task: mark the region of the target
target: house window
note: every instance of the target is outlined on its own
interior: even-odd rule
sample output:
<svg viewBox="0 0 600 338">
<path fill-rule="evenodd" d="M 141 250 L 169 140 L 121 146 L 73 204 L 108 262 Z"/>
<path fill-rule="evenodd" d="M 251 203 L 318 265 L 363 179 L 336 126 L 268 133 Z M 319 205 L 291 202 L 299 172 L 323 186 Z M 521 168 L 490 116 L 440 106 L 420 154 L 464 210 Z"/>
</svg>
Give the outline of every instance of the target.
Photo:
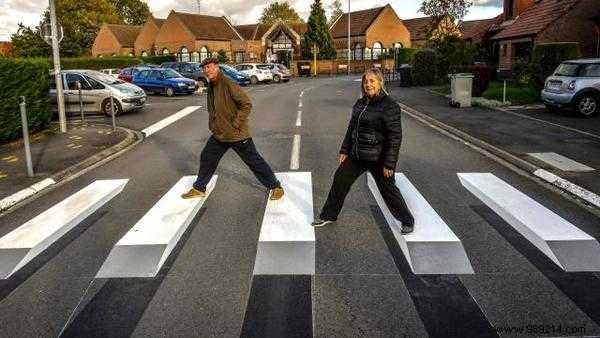
<svg viewBox="0 0 600 338">
<path fill-rule="evenodd" d="M 372 54 L 372 58 L 375 60 L 377 60 L 382 56 L 383 52 L 382 44 L 379 42 L 375 42 L 373 45 Z"/>
<path fill-rule="evenodd" d="M 186 47 L 182 47 L 180 51 L 179 58 L 181 62 L 189 62 L 190 60 L 190 56 L 189 51 Z"/>
<path fill-rule="evenodd" d="M 353 54 L 353 59 L 356 60 L 363 60 L 363 48 L 361 44 L 360 43 L 356 43 L 354 47 Z"/>
<path fill-rule="evenodd" d="M 244 62 L 244 52 L 242 51 L 237 51 L 235 52 L 234 61 L 236 63 L 240 63 Z"/>
<path fill-rule="evenodd" d="M 502 57 L 506 57 L 507 55 L 507 46 L 506 44 L 502 44 L 501 47 L 501 53 Z"/>
<path fill-rule="evenodd" d="M 170 53 L 170 51 L 166 48 L 165 47 L 162 51 L 162 55 L 169 55 Z"/>
<path fill-rule="evenodd" d="M 194 62 L 199 62 L 200 60 L 200 55 L 199 53 L 195 51 L 196 52 L 191 53 L 191 61 Z"/>
<path fill-rule="evenodd" d="M 394 42 L 393 48 L 395 49 L 399 49 L 403 48 L 403 44 L 400 42 L 396 42 L 395 44 Z"/>
<path fill-rule="evenodd" d="M 372 60 L 372 50 L 369 48 L 365 48 L 364 51 L 364 59 L 367 60 Z"/>
<path fill-rule="evenodd" d="M 146 51 L 142 51 L 141 56 L 143 57 L 147 57 L 148 55 L 148 53 Z"/>
<path fill-rule="evenodd" d="M 200 62 L 202 62 L 202 61 L 210 56 L 208 49 L 206 46 L 203 46 L 200 51 Z"/>
</svg>

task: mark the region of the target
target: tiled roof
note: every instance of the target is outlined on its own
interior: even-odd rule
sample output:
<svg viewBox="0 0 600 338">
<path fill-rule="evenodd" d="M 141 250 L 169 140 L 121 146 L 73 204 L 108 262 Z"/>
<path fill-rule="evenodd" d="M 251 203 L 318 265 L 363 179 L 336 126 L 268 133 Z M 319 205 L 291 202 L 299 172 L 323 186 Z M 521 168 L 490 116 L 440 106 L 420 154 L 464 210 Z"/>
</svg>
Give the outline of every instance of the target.
<svg viewBox="0 0 600 338">
<path fill-rule="evenodd" d="M 234 27 L 242 37 L 246 40 L 254 40 L 254 36 L 256 32 L 258 24 L 251 24 L 247 25 L 240 25 L 234 26 Z"/>
<path fill-rule="evenodd" d="M 543 31 L 546 27 L 569 11 L 573 5 L 577 3 L 580 0 L 541 0 L 540 2 L 536 3 L 522 13 L 509 25 L 502 24 L 505 28 L 491 39 L 500 39 L 513 38 L 517 37 L 535 35 Z"/>
<path fill-rule="evenodd" d="M 289 27 L 295 31 L 298 35 L 303 36 L 306 32 L 308 27 L 306 23 L 294 23 L 292 24 L 288 24 Z"/>
<path fill-rule="evenodd" d="M 411 34 L 411 40 L 423 40 L 427 39 L 427 36 L 433 24 L 433 17 L 421 17 L 423 18 L 403 19 L 402 21 L 405 26 Z"/>
<path fill-rule="evenodd" d="M 246 25 L 241 25 L 235 26 L 235 28 L 245 40 L 260 40 L 264 35 L 272 26 L 265 25 L 261 24 L 250 24 Z M 304 23 L 295 23 L 291 24 L 285 24 L 289 27 L 294 30 L 297 34 L 301 36 L 305 33 L 307 29 L 307 25 Z"/>
<path fill-rule="evenodd" d="M 190 30 L 197 40 L 216 40 L 220 41 L 231 40 L 239 40 L 239 37 L 236 31 L 228 22 L 224 17 L 209 16 L 203 15 L 185 13 L 177 12 L 173 12 L 189 30 Z"/>
<path fill-rule="evenodd" d="M 12 43 L 7 41 L 0 41 L 0 55 L 6 55 L 11 53 L 12 49 Z"/>
<path fill-rule="evenodd" d="M 165 19 L 153 18 L 154 23 L 155 23 L 158 28 L 161 28 L 164 23 L 167 20 Z"/>
<path fill-rule="evenodd" d="M 136 39 L 140 32 L 143 26 L 118 25 L 112 24 L 107 24 L 106 27 L 111 31 L 118 41 L 122 47 L 133 47 Z"/>
<path fill-rule="evenodd" d="M 360 11 L 350 12 L 350 21 L 351 27 L 350 36 L 356 36 L 365 35 L 367 30 L 372 23 L 379 15 L 385 7 L 379 7 Z M 347 37 L 348 33 L 348 13 L 343 13 L 330 29 L 333 38 L 340 38 Z"/>
<path fill-rule="evenodd" d="M 484 37 L 490 30 L 495 24 L 499 24 L 503 19 L 503 15 L 501 14 L 493 18 L 480 20 L 465 21 L 461 23 L 459 27 L 463 35 L 463 39 L 468 40 L 470 39 L 474 42 L 480 42 Z"/>
</svg>

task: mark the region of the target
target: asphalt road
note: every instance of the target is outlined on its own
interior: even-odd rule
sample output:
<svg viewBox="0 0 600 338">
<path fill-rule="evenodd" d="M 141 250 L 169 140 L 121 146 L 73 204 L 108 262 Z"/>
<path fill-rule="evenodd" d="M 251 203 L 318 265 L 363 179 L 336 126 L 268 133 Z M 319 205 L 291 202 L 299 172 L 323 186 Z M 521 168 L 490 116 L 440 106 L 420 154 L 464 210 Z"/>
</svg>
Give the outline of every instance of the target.
<svg viewBox="0 0 600 338">
<path fill-rule="evenodd" d="M 119 124 L 140 130 L 192 104 L 204 107 L 164 128 L 122 156 L 46 194 L 31 203 L 0 219 L 0 237 L 96 180 L 126 178 L 130 181 L 120 194 L 56 242 L 7 280 L 0 281 L 0 336 L 107 336 L 114 337 L 139 336 L 289 336 L 442 337 L 494 336 L 493 327 L 523 327 L 525 335 L 547 336 L 600 335 L 600 274 L 593 272 L 564 272 L 507 223 L 460 184 L 456 173 L 489 171 L 598 240 L 600 219 L 529 179 L 510 170 L 461 143 L 405 116 L 403 120 L 404 138 L 397 172 L 403 172 L 462 242 L 475 273 L 460 275 L 414 275 L 368 187 L 364 176 L 355 183 L 337 224 L 316 230 L 316 258 L 314 276 L 252 276 L 267 193 L 233 152 L 227 152 L 218 169 L 218 184 L 155 278 L 94 279 L 113 246 L 182 176 L 196 174 L 199 152 L 209 136 L 204 96 L 173 98 L 152 97 L 146 111 L 122 116 Z M 315 214 L 324 203 L 336 165 L 336 155 L 347 125 L 350 108 L 361 92 L 354 76 L 313 80 L 299 79 L 286 84 L 247 87 L 254 104 L 251 125 L 256 146 L 276 172 L 289 172 L 294 134 L 301 136 L 299 171 L 312 173 Z M 302 126 L 296 127 L 297 111 L 302 110 Z"/>
</svg>

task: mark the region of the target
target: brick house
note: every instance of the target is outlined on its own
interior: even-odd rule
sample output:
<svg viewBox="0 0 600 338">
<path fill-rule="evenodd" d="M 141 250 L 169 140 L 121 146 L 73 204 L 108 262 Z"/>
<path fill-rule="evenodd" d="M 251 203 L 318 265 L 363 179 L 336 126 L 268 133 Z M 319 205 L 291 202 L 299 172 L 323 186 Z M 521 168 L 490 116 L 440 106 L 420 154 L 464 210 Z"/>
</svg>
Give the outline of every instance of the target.
<svg viewBox="0 0 600 338">
<path fill-rule="evenodd" d="M 232 41 L 237 40 L 243 40 L 243 38 L 225 17 L 221 17 L 193 14 L 183 13 L 171 11 L 156 36 L 155 43 L 156 53 L 165 55 L 172 54 L 178 54 L 180 61 L 190 61 L 197 62 L 221 50 L 225 50 L 231 59 Z"/>
<path fill-rule="evenodd" d="M 422 18 L 404 19 L 403 22 L 410 34 L 412 48 L 423 48 L 428 46 L 430 41 L 441 36 L 449 36 L 447 35 L 461 36 L 461 31 L 451 18 L 445 17 L 440 20 L 436 23 L 434 17 L 420 17 Z"/>
<path fill-rule="evenodd" d="M 278 21 L 272 25 L 255 24 L 234 26 L 243 38 L 243 41 L 232 41 L 232 50 L 234 54 L 233 60 L 237 63 L 244 62 L 265 60 L 287 64 L 296 59 L 301 58 L 301 44 L 302 38 L 307 29 L 307 25 L 303 23 L 294 23 L 288 24 L 281 21 Z"/>
<path fill-rule="evenodd" d="M 2 56 L 7 57 L 12 56 L 12 43 L 7 41 L 0 41 L 0 56 Z"/>
<path fill-rule="evenodd" d="M 100 29 L 92 46 L 91 51 L 92 55 L 100 57 L 104 56 L 135 55 L 134 44 L 143 26 L 118 25 L 112 24 L 104 24 Z"/>
<path fill-rule="evenodd" d="M 591 17 L 600 14 L 599 0 L 504 0 L 503 22 L 494 28 L 500 31 L 490 38 L 499 47 L 499 67 L 510 67 L 519 59 L 530 60 L 532 48 L 538 43 L 564 42 L 578 42 L 584 57 L 593 57 L 598 55 L 598 42 L 597 25 Z"/>
<path fill-rule="evenodd" d="M 151 16 L 142 27 L 139 34 L 136 39 L 134 45 L 135 54 L 138 55 L 145 56 L 152 55 L 156 54 L 155 41 L 159 31 L 166 19 L 158 19 Z"/>
<path fill-rule="evenodd" d="M 342 14 L 330 27 L 330 31 L 334 40 L 334 44 L 337 51 L 338 58 L 344 59 L 347 57 L 348 45 L 348 20 L 350 16 L 350 38 L 351 60 L 377 60 L 383 53 L 389 49 L 407 47 L 411 47 L 411 39 L 409 31 L 403 22 L 397 15 L 392 7 L 388 4 L 386 6 Z"/>
<path fill-rule="evenodd" d="M 495 25 L 502 23 L 503 19 L 503 15 L 501 14 L 496 17 L 488 19 L 465 21 L 461 22 L 458 26 L 462 34 L 462 39 L 469 43 L 481 43 L 489 40 L 496 32 L 491 28 Z"/>
</svg>

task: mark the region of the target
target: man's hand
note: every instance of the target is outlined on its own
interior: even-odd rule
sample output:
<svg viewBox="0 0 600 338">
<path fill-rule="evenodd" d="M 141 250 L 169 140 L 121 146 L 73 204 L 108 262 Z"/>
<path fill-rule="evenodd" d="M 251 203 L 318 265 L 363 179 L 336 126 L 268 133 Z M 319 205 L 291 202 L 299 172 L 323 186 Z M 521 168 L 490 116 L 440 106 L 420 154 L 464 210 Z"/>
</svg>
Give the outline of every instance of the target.
<svg viewBox="0 0 600 338">
<path fill-rule="evenodd" d="M 393 176 L 394 175 L 394 171 L 393 169 L 389 169 L 384 167 L 383 169 L 383 173 L 384 177 L 389 178 Z"/>
<path fill-rule="evenodd" d="M 339 164 L 341 164 L 347 159 L 348 155 L 346 154 L 339 154 L 338 159 Z"/>
</svg>

